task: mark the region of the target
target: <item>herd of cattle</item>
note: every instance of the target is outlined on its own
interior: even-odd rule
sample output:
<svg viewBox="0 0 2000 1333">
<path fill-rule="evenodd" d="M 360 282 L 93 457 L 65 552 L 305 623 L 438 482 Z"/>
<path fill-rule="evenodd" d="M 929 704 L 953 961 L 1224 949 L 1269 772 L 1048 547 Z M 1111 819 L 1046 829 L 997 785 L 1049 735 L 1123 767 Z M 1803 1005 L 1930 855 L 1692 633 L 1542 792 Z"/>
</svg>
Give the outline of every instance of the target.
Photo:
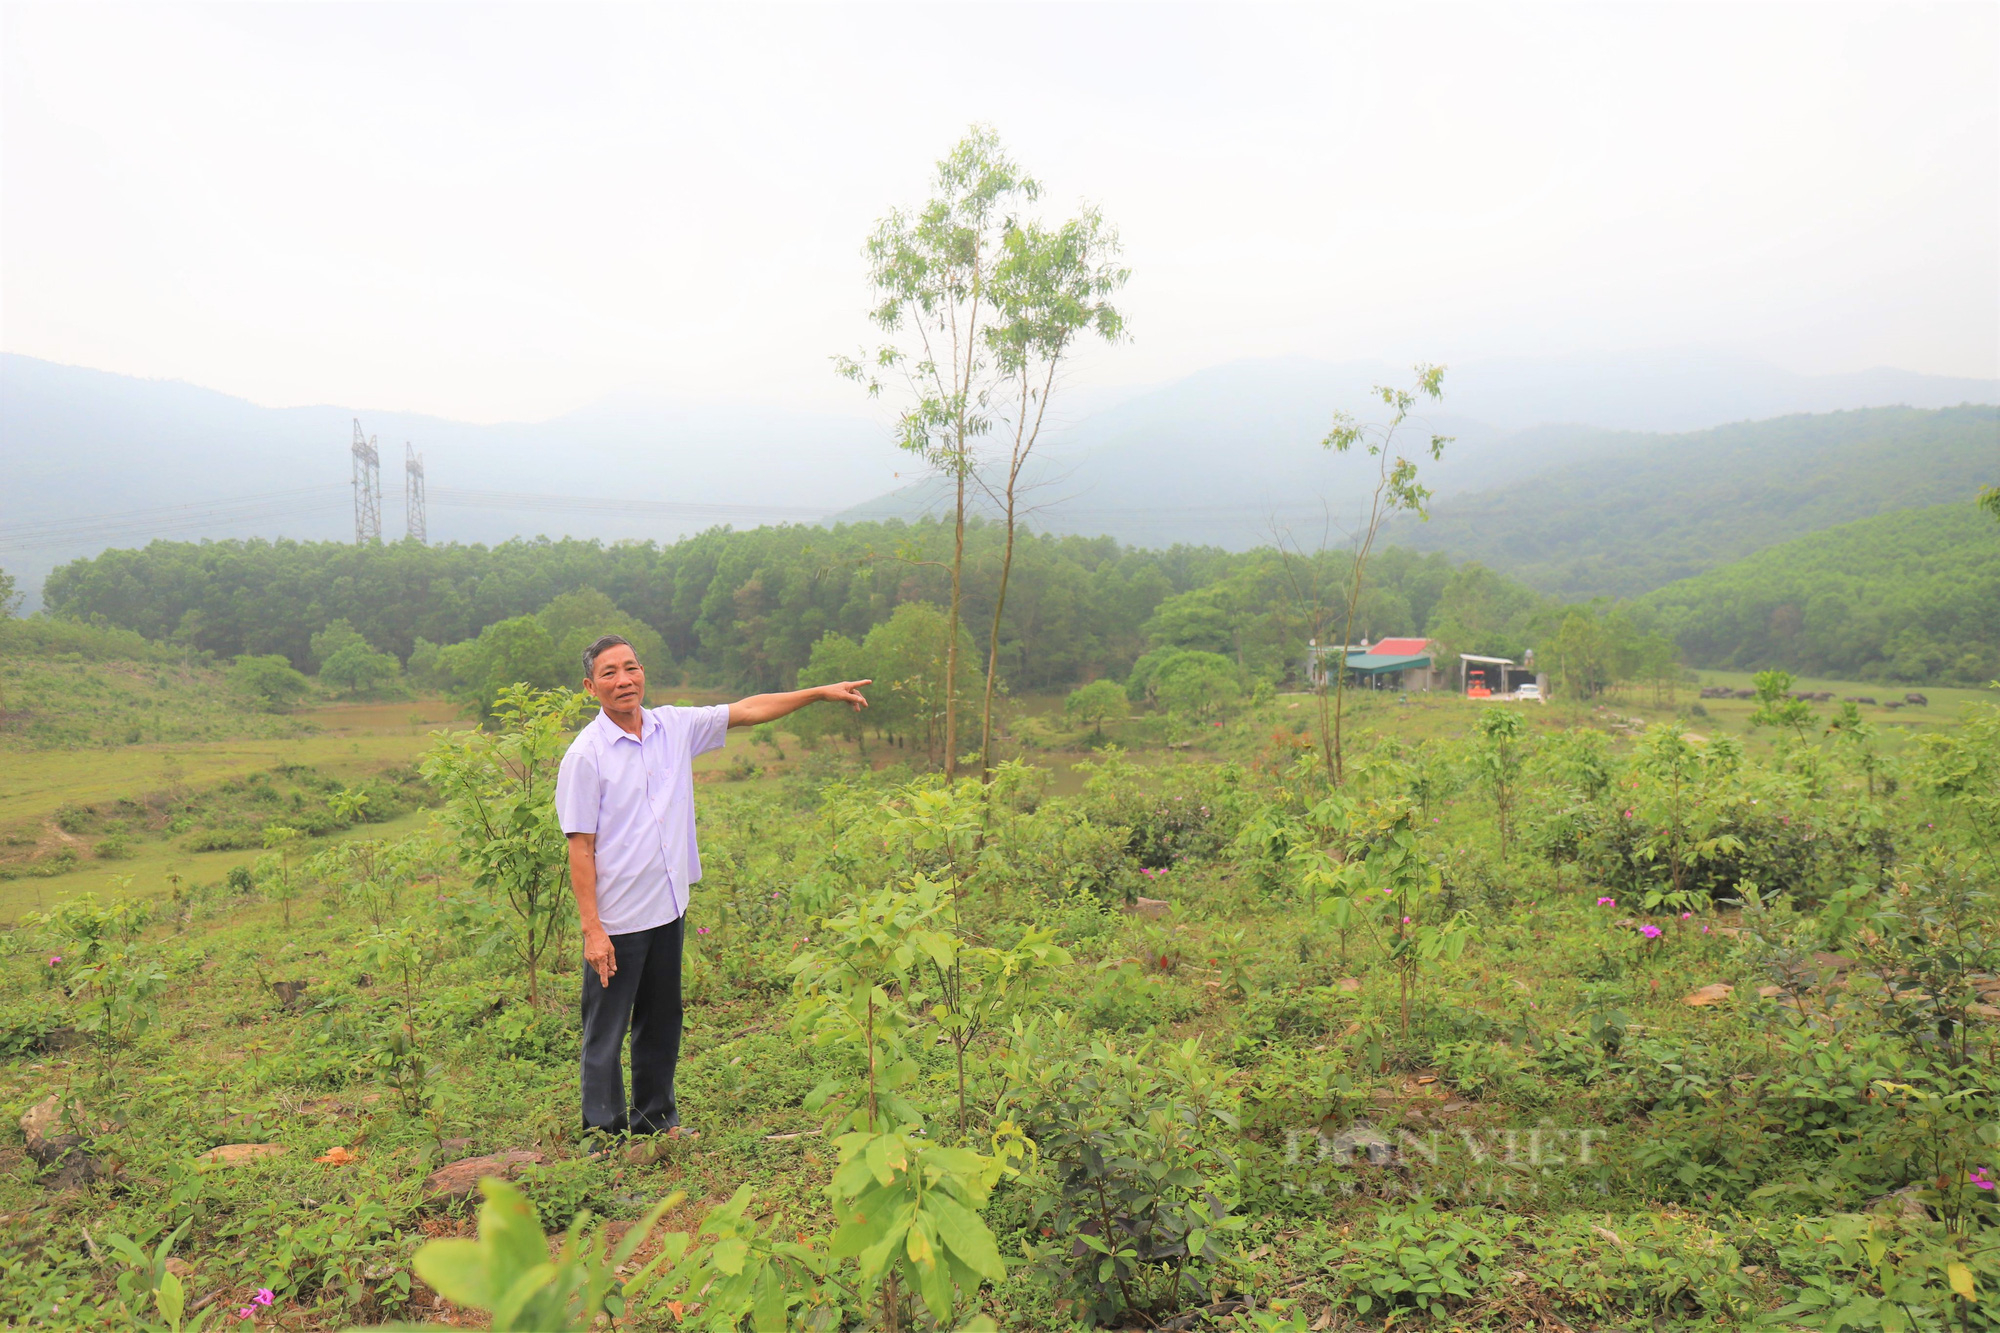
<svg viewBox="0 0 2000 1333">
<path fill-rule="evenodd" d="M 1882 707 L 1893 710 L 1906 706 L 1928 706 L 1928 698 L 1920 693 L 1906 693 L 1901 701 L 1893 700 L 1880 703 L 1873 696 L 1843 696 L 1843 702 Z M 1711 686 L 1700 689 L 1700 697 L 1704 699 L 1736 699 L 1751 700 L 1757 697 L 1756 691 L 1751 689 L 1736 689 L 1720 686 Z M 1835 696 L 1830 692 L 1793 692 L 1790 697 L 1795 700 L 1810 702 L 1830 702 Z"/>
</svg>

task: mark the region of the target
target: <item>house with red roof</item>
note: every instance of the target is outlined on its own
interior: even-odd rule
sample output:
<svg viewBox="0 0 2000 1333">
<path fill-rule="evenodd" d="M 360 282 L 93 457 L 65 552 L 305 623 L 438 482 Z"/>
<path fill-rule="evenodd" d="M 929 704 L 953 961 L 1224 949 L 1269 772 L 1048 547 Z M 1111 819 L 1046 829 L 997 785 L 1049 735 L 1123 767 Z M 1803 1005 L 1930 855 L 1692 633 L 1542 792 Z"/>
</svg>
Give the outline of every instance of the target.
<svg viewBox="0 0 2000 1333">
<path fill-rule="evenodd" d="M 1311 645 L 1306 664 L 1306 677 L 1309 684 L 1319 688 L 1328 682 L 1327 661 L 1338 653 L 1344 660 L 1349 683 L 1354 687 L 1405 691 L 1439 689 L 1445 681 L 1434 644 L 1422 637 L 1390 637 L 1370 645 L 1366 640 L 1357 645 Z"/>
</svg>

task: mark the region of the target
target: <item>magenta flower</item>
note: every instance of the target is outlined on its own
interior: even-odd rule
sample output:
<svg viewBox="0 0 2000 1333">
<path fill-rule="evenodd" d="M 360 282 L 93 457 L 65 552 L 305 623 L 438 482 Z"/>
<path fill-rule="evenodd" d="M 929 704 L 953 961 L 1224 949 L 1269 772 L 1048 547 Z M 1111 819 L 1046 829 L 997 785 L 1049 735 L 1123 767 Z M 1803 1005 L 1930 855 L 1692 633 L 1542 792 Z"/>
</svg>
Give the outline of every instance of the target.
<svg viewBox="0 0 2000 1333">
<path fill-rule="evenodd" d="M 1604 906 L 1616 906 L 1616 902 L 1614 898 L 1610 897 L 1600 896 L 1596 901 L 1597 905 Z"/>
<path fill-rule="evenodd" d="M 710 932 L 708 927 L 697 927 L 697 935 L 705 935 Z"/>
<path fill-rule="evenodd" d="M 1657 938 L 1661 933 L 1660 927 L 1650 924 L 1645 924 L 1640 927 L 1642 935 L 1649 939 Z"/>
<path fill-rule="evenodd" d="M 1691 912 L 1683 912 L 1681 915 L 1681 919 L 1685 920 L 1691 918 Z"/>
<path fill-rule="evenodd" d="M 1623 813 L 1623 817 L 1628 819 L 1632 818 L 1634 813 L 1632 809 L 1626 809 Z"/>
<path fill-rule="evenodd" d="M 255 1318 L 255 1311 L 252 1307 L 246 1306 L 236 1311 L 236 1317 L 247 1320 Z"/>
<path fill-rule="evenodd" d="M 260 1288 L 252 1299 L 255 1304 L 263 1306 L 270 1306 L 274 1300 L 274 1292 L 268 1288 Z"/>
<path fill-rule="evenodd" d="M 1703 933 L 1710 933 L 1710 926 L 1704 925 L 1703 929 Z"/>
<path fill-rule="evenodd" d="M 56 955 L 49 958 L 49 966 L 54 967 L 60 965 L 62 959 L 60 955 Z"/>
<path fill-rule="evenodd" d="M 1983 1190 L 1992 1190 L 1996 1189 L 1996 1183 L 1984 1174 L 1984 1168 L 1972 1168 L 1968 1174 L 1968 1182 Z"/>
<path fill-rule="evenodd" d="M 1404 916 L 1402 919 L 1403 923 L 1406 924 L 1410 923 L 1411 919 L 1409 916 Z"/>
</svg>

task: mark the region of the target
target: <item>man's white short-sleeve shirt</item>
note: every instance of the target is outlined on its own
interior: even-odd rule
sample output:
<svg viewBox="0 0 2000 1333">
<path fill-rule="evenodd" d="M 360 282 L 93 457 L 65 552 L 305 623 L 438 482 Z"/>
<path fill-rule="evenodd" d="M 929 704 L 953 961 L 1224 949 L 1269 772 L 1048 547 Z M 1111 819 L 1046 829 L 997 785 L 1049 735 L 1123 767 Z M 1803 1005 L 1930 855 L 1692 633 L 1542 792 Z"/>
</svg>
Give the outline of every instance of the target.
<svg viewBox="0 0 2000 1333">
<path fill-rule="evenodd" d="M 692 758 L 723 747 L 728 723 L 729 705 L 641 709 L 641 735 L 635 738 L 602 713 L 585 726 L 566 752 L 558 773 L 555 801 L 562 832 L 595 834 L 598 915 L 607 934 L 628 934 L 670 923 L 687 912 L 689 888 L 701 877 L 692 791 Z"/>
</svg>

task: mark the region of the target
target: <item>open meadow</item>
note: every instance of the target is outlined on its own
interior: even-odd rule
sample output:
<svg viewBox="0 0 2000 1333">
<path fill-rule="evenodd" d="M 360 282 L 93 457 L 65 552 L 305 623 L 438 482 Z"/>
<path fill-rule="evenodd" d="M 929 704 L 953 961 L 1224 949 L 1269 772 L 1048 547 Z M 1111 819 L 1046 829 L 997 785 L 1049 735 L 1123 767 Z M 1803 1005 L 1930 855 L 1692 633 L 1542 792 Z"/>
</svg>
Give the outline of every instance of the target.
<svg viewBox="0 0 2000 1333">
<path fill-rule="evenodd" d="M 706 875 L 694 897 L 681 1099 L 699 1140 L 628 1147 L 579 1135 L 575 913 L 530 864 L 490 856 L 493 811 L 545 808 L 547 772 L 579 717 L 565 692 L 519 694 L 481 731 L 440 699 L 307 704 L 281 715 L 147 704 L 159 732 L 47 743 L 19 729 L 0 753 L 7 928 L 1 985 L 0 1312 L 13 1327 L 334 1329 L 390 1322 L 553 1329 L 600 1306 L 629 1328 L 1257 1328 L 1985 1328 L 2000 1275 L 1996 1228 L 2000 713 L 1979 690 L 1931 690 L 1922 709 L 1811 707 L 1752 728 L 1760 701 L 1700 699 L 1682 684 L 1671 702 L 1636 687 L 1587 704 L 1477 703 L 1442 693 L 1351 696 L 1338 786 L 1317 744 L 1318 695 L 1275 693 L 1196 717 L 1155 710 L 1083 726 L 1048 695 L 1011 701 L 993 782 L 948 782 L 886 736 L 739 732 L 697 767 Z M 509 1314 L 504 1291 L 544 1257 L 541 1303 Z"/>
</svg>

